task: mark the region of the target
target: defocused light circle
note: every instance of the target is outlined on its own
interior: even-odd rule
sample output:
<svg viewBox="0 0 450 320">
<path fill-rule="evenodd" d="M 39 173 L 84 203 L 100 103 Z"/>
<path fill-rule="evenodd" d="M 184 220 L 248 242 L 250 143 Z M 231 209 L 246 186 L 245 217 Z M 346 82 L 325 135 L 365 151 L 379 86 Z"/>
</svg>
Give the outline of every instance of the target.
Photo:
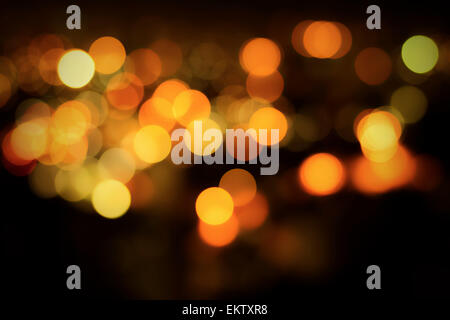
<svg viewBox="0 0 450 320">
<path fill-rule="evenodd" d="M 419 88 L 412 86 L 405 86 L 396 90 L 391 96 L 390 105 L 394 108 L 399 111 L 405 123 L 414 123 L 418 121 L 422 118 L 426 111 L 427 107 L 427 99 L 425 95 Z"/>
<path fill-rule="evenodd" d="M 341 46 L 342 39 L 340 31 L 338 27 L 331 22 L 323 21 L 316 21 L 309 25 L 305 31 L 303 37 L 303 43 L 305 48 L 311 56 L 318 58 L 329 58 L 337 53 Z"/>
<path fill-rule="evenodd" d="M 233 201 L 231 196 L 228 192 L 221 188 L 215 187 L 211 187 L 201 192 L 197 198 L 195 206 L 198 217 L 205 223 L 212 225 L 219 225 L 224 223 L 231 218 L 233 211 L 234 206 Z"/>
<path fill-rule="evenodd" d="M 355 71 L 360 80 L 369 85 L 378 85 L 382 83 L 387 80 L 391 73 L 392 68 L 392 64 L 391 59 L 387 53 L 381 49 L 377 48 L 366 48 L 359 53 L 356 58 L 355 63 Z"/>
<path fill-rule="evenodd" d="M 92 195 L 92 203 L 96 211 L 102 216 L 106 218 L 113 219 L 117 218 L 125 214 L 130 206 L 131 202 L 131 198 L 130 193 L 126 186 L 122 183 L 116 180 L 110 179 L 100 182 L 94 189 Z"/>
<path fill-rule="evenodd" d="M 92 57 L 95 63 L 96 70 L 101 73 L 106 74 L 111 74 L 115 72 L 120 69 L 124 62 L 126 57 L 125 49 L 121 42 L 117 39 L 113 37 L 108 36 L 102 37 L 94 41 L 91 45 L 89 49 L 89 53 Z"/>
<path fill-rule="evenodd" d="M 58 66 L 58 75 L 61 81 L 66 85 L 72 88 L 80 88 L 88 84 L 94 75 L 95 71 L 95 65 L 94 61 L 87 52 L 77 49 L 75 50 L 71 50 L 67 52 L 63 55 L 59 61 Z"/>
<path fill-rule="evenodd" d="M 278 144 L 285 137 L 287 132 L 288 126 L 287 120 L 283 113 L 276 109 L 272 107 L 264 107 L 254 112 L 249 121 L 249 128 L 252 128 L 256 130 L 258 143 L 265 145 L 271 145 Z M 278 139 L 271 139 L 272 130 L 278 130 Z M 266 130 L 266 142 L 262 137 L 259 130 Z"/>
<path fill-rule="evenodd" d="M 318 196 L 323 196 L 333 194 L 341 189 L 345 180 L 345 173 L 344 168 L 340 160 L 331 154 L 325 153 L 319 153 L 311 156 L 304 160 L 299 169 L 299 179 L 304 190 L 310 194 Z"/>
<path fill-rule="evenodd" d="M 241 206 L 246 204 L 250 202 L 255 196 L 257 189 L 256 182 L 254 178 L 248 171 L 241 169 L 231 169 L 223 175 L 219 183 L 219 187 L 229 192 L 233 200 L 234 206 Z"/>
<path fill-rule="evenodd" d="M 439 50 L 437 46 L 433 40 L 428 37 L 421 35 L 416 35 L 406 40 L 402 47 L 401 53 L 403 61 L 408 68 L 412 71 L 419 74 L 428 72 L 433 69 L 436 64 L 438 60 L 439 54 Z"/>
<path fill-rule="evenodd" d="M 156 163 L 161 161 L 165 159 L 170 152 L 171 148 L 171 139 L 169 135 L 165 129 L 159 126 L 153 125 L 149 125 L 140 129 L 137 133 L 134 139 L 134 149 L 138 157 L 143 161 L 150 163 Z"/>
<path fill-rule="evenodd" d="M 272 40 L 264 38 L 256 38 L 245 43 L 241 49 L 240 56 L 240 61 L 243 69 L 249 73 L 259 76 L 268 76 L 278 69 L 281 59 L 281 53 L 279 48 Z"/>
<path fill-rule="evenodd" d="M 239 230 L 239 223 L 235 216 L 231 216 L 225 223 L 218 225 L 211 225 L 204 222 L 200 220 L 198 226 L 198 230 L 200 238 L 207 244 L 214 247 L 221 247 L 231 244 L 238 234 Z"/>
</svg>

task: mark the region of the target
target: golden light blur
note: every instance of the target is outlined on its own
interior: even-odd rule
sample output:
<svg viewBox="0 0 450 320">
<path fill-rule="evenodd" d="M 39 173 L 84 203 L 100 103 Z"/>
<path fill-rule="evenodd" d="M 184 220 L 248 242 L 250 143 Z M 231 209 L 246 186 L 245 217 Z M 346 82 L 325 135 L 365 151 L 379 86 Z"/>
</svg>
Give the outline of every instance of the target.
<svg viewBox="0 0 450 320">
<path fill-rule="evenodd" d="M 267 76 L 276 71 L 281 61 L 281 53 L 279 48 L 272 40 L 264 38 L 254 38 L 244 44 L 241 49 L 240 54 L 240 62 L 243 69 L 249 73 L 258 76 Z"/>
<path fill-rule="evenodd" d="M 95 67 L 97 72 L 104 74 L 111 74 L 117 71 L 121 68 L 125 61 L 126 55 L 125 49 L 121 42 L 117 39 L 113 37 L 107 36 L 96 39 L 91 45 L 89 49 L 89 54 L 93 59 L 95 63 Z"/>
<path fill-rule="evenodd" d="M 140 129 L 135 136 L 134 141 L 134 149 L 138 157 L 143 161 L 150 163 L 156 163 L 161 161 L 165 159 L 170 152 L 171 148 L 171 139 L 169 135 L 165 129 L 159 126 L 153 125 L 149 125 Z"/>
<path fill-rule="evenodd" d="M 249 121 L 248 127 L 256 130 L 257 136 L 257 143 L 264 145 L 274 145 L 279 143 L 285 137 L 287 132 L 288 126 L 287 120 L 283 113 L 275 108 L 271 107 L 264 107 L 254 112 Z M 259 132 L 260 129 L 267 130 L 267 139 L 265 142 Z M 272 130 L 278 130 L 278 139 L 272 139 Z"/>
<path fill-rule="evenodd" d="M 269 102 L 272 102 L 278 99 L 281 95 L 283 91 L 284 86 L 284 82 L 283 78 L 279 72 L 277 70 L 271 74 L 267 76 L 256 76 L 252 74 L 248 75 L 246 83 L 247 93 L 253 98 L 260 98 Z"/>
<path fill-rule="evenodd" d="M 224 174 L 221 179 L 219 183 L 219 187 L 227 191 L 231 196 L 233 200 L 235 207 L 242 206 L 248 204 L 255 197 L 257 189 L 256 182 L 252 175 L 247 171 L 243 169 L 231 169 Z"/>
<path fill-rule="evenodd" d="M 207 156 L 205 155 L 210 155 L 216 151 L 222 145 L 223 141 L 222 131 L 220 126 L 213 120 L 208 118 L 209 119 L 195 120 L 193 121 L 186 126 L 186 130 L 184 136 L 184 142 L 188 148 L 193 154 Z M 208 134 L 206 131 L 210 129 L 217 131 L 215 132 L 220 132 L 220 135 L 215 135 L 210 138 L 212 139 L 205 139 L 203 135 L 200 138 L 201 144 L 196 143 L 196 139 L 199 139 L 198 136 L 201 132 Z M 199 132 L 196 132 L 196 125 Z M 185 142 L 190 141 L 190 144 Z"/>
<path fill-rule="evenodd" d="M 357 118 L 358 122 L 356 126 L 356 135 L 360 143 L 363 153 L 369 160 L 377 162 L 384 162 L 390 159 L 396 153 L 398 146 L 398 142 L 402 132 L 402 128 L 398 119 L 392 114 L 390 112 L 375 110 L 362 117 L 361 119 Z"/>
<path fill-rule="evenodd" d="M 110 104 L 114 107 L 120 110 L 130 110 L 135 109 L 139 105 L 143 98 L 144 92 L 143 84 L 140 78 L 131 73 L 120 73 L 114 76 L 108 83 L 106 90 L 106 96 Z"/>
<path fill-rule="evenodd" d="M 308 158 L 303 161 L 299 168 L 298 175 L 300 184 L 307 193 L 318 196 L 326 196 L 338 192 L 343 187 L 346 177 L 344 167 L 339 159 L 328 153 L 319 153 L 308 157 Z"/>
<path fill-rule="evenodd" d="M 162 66 L 161 61 L 159 57 L 153 50 L 147 49 L 137 49 L 129 54 L 125 62 L 124 68 L 126 72 L 135 74 L 142 82 L 144 86 L 149 85 L 153 83 L 158 79 L 160 75 L 162 70 Z"/>
<path fill-rule="evenodd" d="M 374 194 L 383 193 L 399 187 L 403 186 L 412 181 L 415 175 L 416 169 L 416 164 L 414 159 L 408 151 L 402 146 L 400 146 L 394 156 L 387 161 L 382 163 L 373 162 L 364 157 L 360 156 L 351 163 L 350 168 L 350 175 L 353 186 L 359 191 L 368 194 Z"/>
<path fill-rule="evenodd" d="M 211 111 L 211 107 L 209 99 L 201 92 L 197 90 L 184 90 L 175 97 L 172 108 L 173 114 L 177 121 L 184 126 L 186 126 L 190 123 L 195 120 L 208 118 Z"/>
<path fill-rule="evenodd" d="M 214 247 L 222 247 L 228 245 L 233 242 L 238 234 L 239 230 L 239 223 L 236 217 L 232 216 L 227 221 L 223 223 L 218 225 L 214 225 L 208 224 L 199 219 L 198 226 L 198 232 L 201 239 L 207 244 Z"/>
<path fill-rule="evenodd" d="M 114 179 L 119 181 L 123 183 L 127 183 L 134 176 L 136 165 L 132 156 L 129 152 L 121 148 L 111 148 L 104 152 L 99 159 L 98 163 L 100 174 L 104 179 Z"/>
<path fill-rule="evenodd" d="M 355 62 L 355 71 L 359 79 L 363 82 L 369 85 L 379 85 L 387 80 L 391 73 L 392 68 L 392 64 L 391 59 L 387 53 L 383 50 L 379 48 L 371 48 L 373 47 L 362 50 L 357 56 Z"/>
<path fill-rule="evenodd" d="M 140 126 L 153 125 L 157 125 L 162 127 L 169 132 L 175 125 L 176 121 L 172 111 L 172 105 L 169 101 L 164 98 L 154 97 L 149 99 L 143 103 L 139 110 L 139 114 L 138 117 Z"/>
<path fill-rule="evenodd" d="M 116 180 L 110 179 L 102 181 L 96 185 L 92 193 L 92 203 L 95 210 L 102 216 L 106 218 L 113 219 L 119 218 L 126 213 L 130 206 L 131 202 L 131 198 L 130 193 L 126 186 L 122 183 Z"/>
<path fill-rule="evenodd" d="M 340 31 L 338 27 L 334 23 L 325 21 L 317 21 L 312 23 L 308 26 L 304 32 L 303 39 L 303 45 L 306 50 L 312 57 L 319 58 L 331 58 L 338 52 L 341 47 L 342 39 Z"/>
<path fill-rule="evenodd" d="M 253 230 L 260 227 L 265 221 L 269 213 L 269 207 L 268 202 L 265 196 L 257 191 L 252 200 L 244 205 L 234 208 L 234 213 L 239 221 L 239 225 L 241 229 L 249 230 Z"/>
<path fill-rule="evenodd" d="M 221 188 L 217 187 L 212 187 L 202 191 L 198 196 L 196 200 L 195 206 L 196 212 L 199 218 L 205 223 L 209 225 L 219 225 L 224 223 L 232 217 L 234 207 L 233 200 L 231 196 L 228 192 Z"/>
<path fill-rule="evenodd" d="M 79 88 L 83 87 L 89 83 L 94 75 L 95 71 L 95 65 L 94 61 L 88 53 L 82 50 L 76 49 L 74 50 L 70 50 L 63 54 L 59 61 L 57 70 L 60 80 L 67 86 L 73 88 Z"/>
</svg>

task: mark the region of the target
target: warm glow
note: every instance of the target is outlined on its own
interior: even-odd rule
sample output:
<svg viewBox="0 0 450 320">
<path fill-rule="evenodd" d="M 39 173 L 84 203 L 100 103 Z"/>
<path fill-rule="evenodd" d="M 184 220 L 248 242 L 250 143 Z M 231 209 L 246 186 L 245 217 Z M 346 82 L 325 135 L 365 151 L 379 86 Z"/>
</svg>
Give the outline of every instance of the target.
<svg viewBox="0 0 450 320">
<path fill-rule="evenodd" d="M 174 101 L 172 109 L 174 115 L 178 122 L 184 126 L 186 126 L 193 121 L 199 119 L 204 119 L 209 117 L 211 109 L 210 103 L 207 97 L 201 92 L 197 90 L 186 90 L 178 94 Z"/>
<path fill-rule="evenodd" d="M 96 185 L 93 191 L 92 196 L 92 203 L 96 211 L 102 216 L 106 218 L 113 219 L 117 218 L 125 214 L 130 206 L 131 200 L 130 192 L 124 184 L 116 180 L 111 179 L 109 180 L 105 180 Z"/>
<path fill-rule="evenodd" d="M 197 198 L 195 206 L 198 217 L 205 223 L 212 225 L 219 225 L 224 223 L 231 218 L 233 211 L 234 206 L 233 201 L 231 196 L 228 192 L 221 188 L 215 187 L 211 187 L 201 192 Z"/>
<path fill-rule="evenodd" d="M 160 126 L 169 131 L 173 128 L 176 122 L 172 112 L 172 105 L 167 99 L 157 97 L 153 97 L 143 103 L 139 111 L 138 119 L 141 126 L 152 125 L 156 125 Z"/>
<path fill-rule="evenodd" d="M 334 23 L 325 21 L 317 21 L 310 24 L 305 31 L 303 37 L 303 44 L 308 53 L 313 57 L 318 58 L 329 58 L 336 54 L 340 48 L 342 40 L 340 31 L 338 27 Z"/>
<path fill-rule="evenodd" d="M 403 186 L 412 181 L 415 175 L 416 169 L 416 165 L 415 161 L 408 151 L 404 147 L 400 146 L 393 157 L 387 161 L 382 163 L 373 162 L 363 157 L 358 157 L 352 164 L 350 168 L 352 182 L 354 187 L 361 192 L 369 194 L 374 194 L 386 192 L 394 188 Z"/>
<path fill-rule="evenodd" d="M 267 217 L 269 212 L 269 206 L 266 197 L 260 193 L 256 193 L 252 200 L 246 204 L 239 207 L 235 207 L 234 212 L 239 222 L 239 225 L 242 229 L 251 230 L 255 229 L 259 227 L 263 224 Z"/>
<path fill-rule="evenodd" d="M 270 75 L 263 77 L 254 75 L 250 73 L 247 78 L 246 85 L 247 91 L 252 98 L 258 98 L 266 100 L 264 101 L 272 102 L 278 99 L 281 95 L 283 91 L 284 83 L 283 77 L 281 75 L 278 71 L 276 71 Z"/>
<path fill-rule="evenodd" d="M 255 196 L 257 189 L 256 182 L 252 175 L 248 171 L 241 169 L 231 169 L 223 175 L 219 183 L 219 187 L 227 191 L 231 195 L 233 202 L 236 207 L 244 205 L 249 203 Z"/>
<path fill-rule="evenodd" d="M 171 148 L 171 139 L 169 135 L 165 129 L 159 126 L 153 125 L 149 125 L 140 129 L 137 133 L 134 139 L 134 149 L 138 157 L 142 160 L 148 163 L 154 163 L 159 162 L 165 159 L 170 152 Z"/>
<path fill-rule="evenodd" d="M 85 134 L 89 127 L 90 121 L 90 113 L 88 108 L 80 101 L 72 100 L 63 104 L 53 113 L 50 126 L 50 132 L 54 140 L 59 143 L 65 145 L 69 145 L 78 142 Z"/>
<path fill-rule="evenodd" d="M 35 159 L 41 156 L 45 152 L 48 140 L 47 136 L 48 132 L 48 121 L 38 120 L 33 121 L 25 122 L 16 127 L 12 132 L 11 137 L 11 146 L 15 154 L 22 159 L 26 160 L 30 160 Z"/>
<path fill-rule="evenodd" d="M 157 80 L 161 73 L 162 69 L 161 61 L 158 55 L 153 51 L 149 49 L 138 49 L 130 53 L 125 63 L 125 71 L 131 73 L 135 74 L 142 82 L 145 86 L 149 85 L 153 83 Z"/>
<path fill-rule="evenodd" d="M 121 148 L 111 148 L 104 152 L 101 156 L 98 162 L 98 166 L 99 172 L 101 177 L 106 179 L 108 178 L 117 180 L 121 182 L 126 183 L 132 178 L 135 172 L 136 165 L 132 156 L 129 152 Z"/>
<path fill-rule="evenodd" d="M 335 193 L 341 189 L 345 181 L 345 172 L 341 161 L 331 154 L 325 153 L 319 153 L 311 156 L 304 160 L 299 169 L 299 180 L 305 191 L 313 195 L 320 196 L 329 195 Z"/>
<path fill-rule="evenodd" d="M 198 226 L 198 230 L 200 238 L 207 244 L 211 246 L 218 247 L 222 247 L 232 243 L 238 234 L 239 230 L 239 224 L 237 219 L 232 215 L 225 223 L 218 225 L 211 225 L 204 222 L 200 220 Z"/>
<path fill-rule="evenodd" d="M 392 68 L 392 64 L 391 59 L 387 53 L 381 49 L 377 48 L 366 48 L 360 52 L 356 58 L 355 63 L 355 70 L 357 75 L 360 80 L 369 85 L 378 85 L 382 83 L 387 80 L 391 73 Z"/>
<path fill-rule="evenodd" d="M 167 39 L 161 39 L 152 43 L 150 47 L 159 57 L 161 61 L 162 68 L 161 72 L 161 76 L 165 77 L 169 76 L 173 74 L 181 67 L 183 58 L 182 52 L 179 46 L 174 42 Z"/>
<path fill-rule="evenodd" d="M 58 76 L 57 70 L 58 66 L 58 62 L 65 52 L 64 49 L 59 48 L 55 48 L 48 51 L 44 53 L 40 59 L 39 64 L 39 71 L 41 76 L 44 81 L 51 85 L 56 85 L 54 86 L 62 85 L 62 83 Z"/>
<path fill-rule="evenodd" d="M 74 88 L 80 88 L 88 84 L 91 80 L 94 75 L 95 71 L 95 65 L 94 61 L 88 53 L 82 50 L 77 49 L 68 51 L 62 56 L 58 63 L 58 74 L 60 79 L 63 83 L 69 87 Z"/>
<path fill-rule="evenodd" d="M 241 49 L 240 58 L 241 65 L 246 72 L 259 76 L 268 76 L 277 70 L 281 60 L 281 53 L 279 48 L 272 40 L 264 38 L 255 38 L 245 43 Z"/>
<path fill-rule="evenodd" d="M 91 45 L 89 49 L 89 53 L 93 59 L 95 63 L 96 70 L 100 73 L 105 74 L 111 74 L 115 72 L 120 69 L 125 61 L 126 55 L 125 49 L 121 42 L 117 39 L 113 37 L 108 36 L 102 37 L 94 41 Z"/>
<path fill-rule="evenodd" d="M 152 97 L 157 98 L 162 98 L 166 100 L 170 103 L 173 104 L 175 100 L 176 97 L 182 92 L 189 89 L 188 85 L 182 81 L 177 79 L 172 79 L 163 82 L 159 85 L 158 86 L 155 90 Z"/>
<path fill-rule="evenodd" d="M 136 108 L 142 100 L 144 94 L 144 90 L 142 81 L 137 77 L 133 74 L 129 73 L 119 73 L 112 78 L 108 83 L 106 90 L 106 94 L 107 98 L 111 105 L 120 110 L 131 110 Z"/>
<path fill-rule="evenodd" d="M 222 144 L 223 140 L 222 131 L 220 127 L 214 120 L 210 119 L 204 119 L 200 120 L 195 120 L 186 126 L 186 129 L 184 137 L 184 142 L 187 143 L 186 145 L 191 152 L 197 155 L 201 155 L 205 156 L 210 155 L 216 151 Z M 216 130 L 214 131 L 221 134 L 219 135 L 214 135 L 209 139 L 204 139 L 202 133 L 205 134 L 209 129 Z M 196 139 L 201 139 L 201 144 L 196 144 Z M 190 135 L 190 144 L 188 143 L 189 139 L 186 135 Z"/>
<path fill-rule="evenodd" d="M 287 132 L 288 126 L 287 120 L 283 113 L 276 109 L 272 107 L 264 107 L 254 112 L 249 121 L 249 128 L 252 128 L 256 130 L 257 138 L 258 143 L 265 145 L 271 145 L 278 144 L 285 137 Z M 271 134 L 274 129 L 278 129 L 278 139 L 272 139 Z M 267 139 L 265 142 L 263 137 L 259 131 L 260 129 L 267 130 Z"/>
</svg>

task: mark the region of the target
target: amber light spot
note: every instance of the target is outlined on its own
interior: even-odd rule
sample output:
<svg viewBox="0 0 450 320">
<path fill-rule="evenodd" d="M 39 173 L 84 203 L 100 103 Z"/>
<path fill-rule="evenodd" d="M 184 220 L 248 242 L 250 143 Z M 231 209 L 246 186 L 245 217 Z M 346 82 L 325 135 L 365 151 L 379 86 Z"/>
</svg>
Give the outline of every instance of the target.
<svg viewBox="0 0 450 320">
<path fill-rule="evenodd" d="M 319 153 L 311 156 L 304 160 L 299 169 L 299 181 L 304 190 L 310 194 L 318 196 L 323 196 L 335 193 L 343 187 L 345 180 L 345 170 L 340 160 L 333 155 L 326 153 Z"/>
</svg>

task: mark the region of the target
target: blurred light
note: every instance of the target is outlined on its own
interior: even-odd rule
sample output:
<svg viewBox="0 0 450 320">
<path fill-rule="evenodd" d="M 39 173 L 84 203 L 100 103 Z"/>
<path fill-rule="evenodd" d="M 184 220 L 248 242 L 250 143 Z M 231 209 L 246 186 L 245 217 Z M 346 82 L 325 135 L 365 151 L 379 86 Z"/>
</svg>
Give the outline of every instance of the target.
<svg viewBox="0 0 450 320">
<path fill-rule="evenodd" d="M 243 229 L 247 230 L 251 230 L 255 229 L 259 227 L 263 224 L 267 217 L 269 212 L 269 206 L 266 197 L 260 193 L 257 192 L 251 201 L 242 206 L 235 207 L 234 212 L 239 222 L 239 226 Z"/>
<path fill-rule="evenodd" d="M 107 36 L 106 37 L 102 37 L 94 41 L 91 45 L 89 49 L 89 53 L 93 59 L 95 63 L 95 67 L 97 72 L 104 74 L 111 74 L 115 72 L 121 68 L 124 63 L 126 58 L 126 54 L 125 49 L 121 42 L 117 39 L 113 37 Z"/>
<path fill-rule="evenodd" d="M 228 245 L 233 242 L 238 234 L 239 230 L 239 224 L 237 219 L 233 215 L 227 221 L 221 224 L 217 225 L 211 225 L 199 220 L 198 226 L 198 230 L 200 238 L 207 244 L 211 246 L 218 247 L 222 247 Z"/>
<path fill-rule="evenodd" d="M 395 188 L 403 186 L 412 181 L 415 175 L 416 169 L 416 163 L 410 154 L 403 146 L 399 146 L 394 156 L 386 162 L 380 163 L 373 162 L 363 157 L 359 157 L 350 165 L 351 178 L 353 185 L 358 191 L 369 194 L 374 194 L 383 193 Z"/>
<path fill-rule="evenodd" d="M 161 83 L 155 90 L 152 97 L 157 98 L 161 98 L 166 100 L 170 103 L 173 104 L 175 100 L 175 99 L 180 93 L 189 89 L 189 86 L 184 82 L 180 80 L 176 79 L 170 79 L 172 80 L 167 80 Z"/>
<path fill-rule="evenodd" d="M 11 138 L 11 146 L 15 154 L 22 159 L 27 160 L 31 160 L 36 159 L 43 155 L 46 149 L 47 145 L 48 125 L 48 121 L 38 120 L 33 121 L 25 122 L 19 125 L 12 131 Z"/>
<path fill-rule="evenodd" d="M 369 85 L 378 85 L 382 83 L 387 80 L 391 73 L 392 65 L 391 59 L 387 53 L 381 49 L 377 48 L 366 48 L 359 53 L 356 58 L 355 63 L 355 70 L 357 75 L 360 80 Z"/>
<path fill-rule="evenodd" d="M 37 165 L 29 177 L 29 183 L 32 190 L 35 194 L 42 198 L 51 198 L 56 196 L 57 194 L 54 182 L 58 169 L 53 166 L 49 166 L 41 164 L 37 164 Z"/>
<path fill-rule="evenodd" d="M 254 38 L 247 42 L 241 47 L 240 54 L 240 62 L 243 69 L 249 73 L 259 76 L 267 76 L 276 71 L 281 61 L 281 53 L 279 48 L 272 40 L 264 38 Z"/>
<path fill-rule="evenodd" d="M 155 191 L 155 187 L 152 181 L 148 175 L 144 172 L 139 172 L 128 182 L 127 186 L 131 194 L 131 207 L 137 209 L 142 209 L 147 207 L 151 203 L 154 196 Z"/>
<path fill-rule="evenodd" d="M 278 144 L 285 137 L 288 128 L 288 124 L 286 118 L 283 113 L 276 109 L 272 107 L 264 107 L 254 112 L 249 121 L 249 128 L 255 129 L 257 134 L 257 140 L 259 144 L 267 145 L 271 145 Z M 278 139 L 272 141 L 271 132 L 274 129 L 279 129 L 279 134 Z M 267 140 L 265 141 L 261 140 L 261 137 L 259 131 L 261 129 L 267 130 Z"/>
<path fill-rule="evenodd" d="M 426 111 L 427 107 L 427 99 L 424 93 L 420 89 L 413 86 L 403 86 L 395 91 L 391 96 L 390 105 L 394 108 L 399 111 L 405 123 L 414 123 L 420 120 L 424 115 Z"/>
<path fill-rule="evenodd" d="M 0 108 L 4 106 L 8 101 L 11 96 L 12 92 L 12 89 L 10 80 L 5 76 L 1 74 L 0 75 Z"/>
<path fill-rule="evenodd" d="M 334 23 L 325 21 L 317 21 L 312 23 L 308 26 L 304 32 L 303 39 L 303 43 L 304 47 L 309 54 L 313 57 L 318 58 L 331 58 L 338 52 L 341 47 L 342 39 L 340 31 L 338 27 Z"/>
<path fill-rule="evenodd" d="M 126 72 L 135 74 L 142 82 L 144 86 L 149 85 L 153 83 L 157 80 L 161 73 L 162 69 L 161 61 L 158 55 L 153 51 L 149 49 L 137 49 L 130 53 L 125 62 L 124 68 Z"/>
<path fill-rule="evenodd" d="M 11 141 L 11 137 L 13 130 L 10 130 L 4 137 L 2 143 L 2 154 L 4 159 L 9 163 L 14 166 L 19 166 L 17 167 L 29 165 L 32 160 L 30 159 L 24 159 L 17 154 L 16 153 L 12 145 Z"/>
<path fill-rule="evenodd" d="M 56 141 L 61 144 L 68 145 L 78 142 L 85 134 L 89 128 L 90 120 L 90 113 L 88 108 L 80 101 L 72 100 L 66 102 L 59 106 L 55 112 L 53 113 L 50 125 L 50 132 L 53 138 Z"/>
<path fill-rule="evenodd" d="M 58 67 L 57 71 L 60 79 L 64 84 L 72 88 L 80 88 L 88 84 L 91 80 L 94 75 L 95 71 L 95 65 L 94 60 L 90 57 L 88 53 L 82 50 L 77 49 L 75 50 L 70 50 L 63 54 L 58 63 Z"/>
<path fill-rule="evenodd" d="M 345 180 L 345 173 L 344 168 L 340 160 L 333 155 L 326 153 L 319 153 L 308 157 L 308 158 L 303 161 L 299 168 L 298 176 L 301 185 L 307 193 L 318 196 L 326 196 L 338 192 L 343 187 Z"/>
<path fill-rule="evenodd" d="M 118 218 L 127 212 L 130 206 L 131 202 L 131 198 L 130 193 L 126 186 L 122 183 L 116 180 L 110 179 L 109 180 L 105 180 L 97 184 L 94 189 L 92 195 L 92 203 L 95 210 L 102 216 L 106 218 L 113 219 Z"/>
<path fill-rule="evenodd" d="M 144 102 L 140 108 L 138 117 L 140 126 L 152 125 L 156 125 L 160 126 L 169 131 L 173 128 L 176 122 L 172 112 L 172 105 L 167 99 L 157 97 L 153 97 Z"/>
<path fill-rule="evenodd" d="M 199 195 L 196 200 L 195 206 L 198 217 L 205 223 L 211 225 L 219 225 L 224 223 L 231 218 L 233 211 L 234 206 L 233 201 L 231 196 L 228 192 L 221 188 L 216 187 L 212 187 L 202 191 Z"/>
<path fill-rule="evenodd" d="M 246 83 L 247 93 L 253 98 L 260 98 L 270 102 L 277 100 L 281 95 L 283 90 L 284 84 L 283 78 L 279 72 L 277 70 L 271 74 L 267 76 L 262 77 L 251 74 L 248 75 Z"/>
<path fill-rule="evenodd" d="M 404 64 L 412 71 L 419 74 L 428 72 L 433 69 L 436 64 L 438 60 L 439 55 L 439 51 L 437 46 L 433 40 L 428 37 L 421 35 L 413 36 L 406 40 L 402 47 L 401 53 Z"/>
<path fill-rule="evenodd" d="M 428 155 L 419 155 L 414 159 L 417 165 L 417 169 L 412 184 L 416 189 L 423 191 L 432 191 L 439 187 L 443 180 L 444 175 L 444 171 L 441 164 L 437 159 L 432 157 Z"/>
<path fill-rule="evenodd" d="M 183 58 L 181 49 L 176 43 L 167 39 L 161 39 L 152 43 L 150 47 L 159 57 L 161 61 L 162 70 L 161 71 L 161 76 L 165 77 L 170 76 L 176 73 L 181 66 Z"/>
<path fill-rule="evenodd" d="M 333 22 L 335 26 L 339 29 L 341 37 L 341 44 L 339 50 L 330 58 L 335 59 L 336 59 L 340 58 L 344 56 L 350 51 L 352 44 L 352 36 L 350 31 L 344 24 L 337 22 Z"/>
<path fill-rule="evenodd" d="M 315 21 L 312 20 L 306 20 L 298 23 L 294 29 L 291 36 L 291 41 L 292 45 L 296 52 L 306 57 L 311 57 L 311 55 L 305 50 L 303 39 L 305 31 L 308 27 L 308 26 Z"/>
<path fill-rule="evenodd" d="M 356 129 L 356 135 L 361 145 L 361 148 L 364 154 L 369 160 L 377 162 L 384 162 L 388 160 L 397 152 L 398 142 L 402 132 L 401 124 L 395 116 L 389 112 L 376 110 L 362 117 L 358 122 Z"/>
<path fill-rule="evenodd" d="M 119 73 L 109 80 L 106 90 L 106 96 L 110 104 L 116 108 L 120 110 L 132 110 L 136 108 L 142 100 L 144 93 L 143 83 L 140 78 L 131 73 Z"/>
<path fill-rule="evenodd" d="M 93 126 L 97 127 L 104 123 L 108 115 L 109 111 L 108 101 L 106 100 L 105 96 L 99 93 L 94 91 L 87 90 L 80 93 L 75 99 L 81 102 L 89 109 L 91 116 L 91 122 Z"/>
<path fill-rule="evenodd" d="M 171 139 L 169 135 L 165 129 L 159 126 L 153 125 L 149 125 L 140 129 L 137 133 L 134 139 L 134 149 L 138 157 L 142 160 L 148 163 L 156 163 L 161 161 L 165 159 L 170 152 L 171 148 Z"/>
<path fill-rule="evenodd" d="M 136 166 L 133 158 L 131 154 L 124 149 L 118 148 L 111 148 L 104 152 L 101 156 L 98 162 L 99 170 L 101 176 L 105 179 L 114 179 L 119 181 L 123 183 L 127 183 L 134 175 Z"/>
<path fill-rule="evenodd" d="M 64 170 L 59 170 L 55 177 L 54 183 L 57 193 L 64 199 L 68 201 L 75 202 L 79 201 L 88 197 L 94 186 L 94 181 L 87 169 L 83 167 L 80 167 L 73 170 L 68 171 Z"/>
<path fill-rule="evenodd" d="M 255 196 L 257 189 L 256 181 L 252 175 L 248 171 L 241 169 L 231 169 L 224 174 L 220 180 L 219 187 L 227 191 L 231 195 L 235 207 L 242 206 L 248 204 Z"/>
<path fill-rule="evenodd" d="M 222 131 L 219 125 L 213 120 L 208 118 L 208 119 L 195 120 L 190 123 L 186 126 L 186 130 L 184 134 L 184 143 L 189 140 L 191 143 L 186 145 L 191 152 L 197 155 L 204 156 L 210 155 L 216 151 L 222 144 L 223 140 Z M 217 140 L 215 134 L 212 140 L 205 140 L 203 136 L 208 129 L 218 130 L 221 134 Z M 196 133 L 196 125 L 199 129 L 200 132 Z M 201 130 L 202 136 L 198 137 Z M 196 143 L 196 140 L 201 142 L 201 144 Z M 190 134 L 190 139 L 186 136 Z"/>
<path fill-rule="evenodd" d="M 63 55 L 65 51 L 61 48 L 56 48 L 48 51 L 43 54 L 40 59 L 39 64 L 39 71 L 41 76 L 44 81 L 51 85 L 58 86 L 63 84 L 59 78 L 57 69 L 58 67 L 58 63 Z"/>
<path fill-rule="evenodd" d="M 172 107 L 173 113 L 178 122 L 184 126 L 186 126 L 193 121 L 199 119 L 204 119 L 209 117 L 211 109 L 210 103 L 207 97 L 201 92 L 197 90 L 185 90 L 178 94 L 175 99 Z"/>
</svg>

